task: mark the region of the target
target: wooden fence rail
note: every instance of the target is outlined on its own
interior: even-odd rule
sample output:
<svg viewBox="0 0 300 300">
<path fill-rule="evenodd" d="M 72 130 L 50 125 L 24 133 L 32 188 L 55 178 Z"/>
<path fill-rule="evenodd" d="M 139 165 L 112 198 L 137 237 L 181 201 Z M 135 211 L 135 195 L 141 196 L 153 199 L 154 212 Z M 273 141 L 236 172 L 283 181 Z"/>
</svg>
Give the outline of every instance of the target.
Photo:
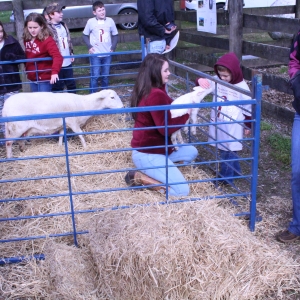
<svg viewBox="0 0 300 300">
<path fill-rule="evenodd" d="M 178 9 L 179 5 L 179 1 L 174 1 L 176 21 L 180 27 L 180 21 L 187 21 L 195 23 L 195 30 L 187 30 L 181 29 L 180 37 L 180 41 L 192 43 L 201 46 L 184 49 L 177 48 L 173 53 L 173 60 L 182 59 L 211 67 L 216 62 L 217 56 L 201 53 L 201 47 L 209 47 L 219 54 L 233 49 L 240 48 L 240 52 L 244 55 L 253 55 L 269 61 L 275 61 L 283 64 L 287 64 L 289 59 L 289 52 L 290 40 L 280 45 L 265 44 L 246 41 L 238 36 L 235 29 L 230 27 L 229 22 L 231 16 L 228 11 L 217 11 L 217 17 L 218 29 L 216 35 L 196 31 L 196 11 L 181 11 Z M 293 34 L 297 32 L 300 27 L 300 19 L 290 18 L 274 17 L 273 15 L 291 14 L 298 15 L 298 8 L 300 5 L 300 0 L 296 0 L 296 5 L 288 6 L 281 6 L 261 8 L 250 8 L 242 9 L 242 23 L 243 32 L 275 31 Z M 11 10 L 17 6 L 22 9 L 43 8 L 49 3 L 49 0 L 14 0 L 12 1 L 0 2 L 0 11 Z M 267 81 L 270 87 L 289 93 L 292 93 L 287 82 L 281 78 L 269 77 L 265 74 L 262 81 L 265 85 Z M 87 18 L 78 18 L 74 19 L 64 19 L 70 29 L 75 28 L 82 27 L 86 24 Z M 137 41 L 139 37 L 137 32 L 126 34 L 121 31 L 119 33 L 119 43 Z M 112 16 L 116 23 L 133 22 L 137 22 L 137 15 L 120 15 L 116 16 Z M 95 0 L 67 0 L 63 4 L 67 6 L 86 5 L 92 4 Z M 11 22 L 4 25 L 7 32 L 16 32 L 16 24 Z M 104 4 L 111 3 L 122 3 L 125 1 L 119 0 L 103 0 Z M 250 71 L 244 66 L 244 75 L 246 79 L 252 76 Z M 75 38 L 73 44 L 82 44 L 81 38 Z M 230 0 L 233 5 L 240 0 Z M 236 45 L 232 43 L 240 43 Z"/>
</svg>

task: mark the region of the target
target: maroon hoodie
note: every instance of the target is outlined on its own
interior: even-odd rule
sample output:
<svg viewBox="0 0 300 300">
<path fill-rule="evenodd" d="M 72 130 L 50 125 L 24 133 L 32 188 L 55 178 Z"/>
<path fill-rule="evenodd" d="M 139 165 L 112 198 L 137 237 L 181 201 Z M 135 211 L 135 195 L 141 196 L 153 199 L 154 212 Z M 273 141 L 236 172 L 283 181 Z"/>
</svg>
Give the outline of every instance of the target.
<svg viewBox="0 0 300 300">
<path fill-rule="evenodd" d="M 221 80 L 217 71 L 217 66 L 220 65 L 225 67 L 230 70 L 232 77 L 231 81 L 229 82 L 232 84 L 237 84 L 243 81 L 243 74 L 241 69 L 239 60 L 235 54 L 236 53 L 231 52 L 229 53 L 228 53 L 219 58 L 219 59 L 214 66 L 215 73 L 216 73 Z"/>
<path fill-rule="evenodd" d="M 232 77 L 230 83 L 231 84 L 237 84 L 243 81 L 243 74 L 240 66 L 240 62 L 235 53 L 231 52 L 227 53 L 220 57 L 214 66 L 215 73 L 216 73 L 219 78 L 220 79 L 217 69 L 217 66 L 220 65 L 226 67 L 231 73 Z M 251 120 L 251 116 L 249 116 L 243 115 L 245 116 L 245 120 Z M 247 127 L 251 128 L 251 123 L 247 122 L 249 123 L 244 123 Z M 200 85 L 198 83 L 199 78 L 197 79 L 196 80 L 196 85 Z"/>
</svg>

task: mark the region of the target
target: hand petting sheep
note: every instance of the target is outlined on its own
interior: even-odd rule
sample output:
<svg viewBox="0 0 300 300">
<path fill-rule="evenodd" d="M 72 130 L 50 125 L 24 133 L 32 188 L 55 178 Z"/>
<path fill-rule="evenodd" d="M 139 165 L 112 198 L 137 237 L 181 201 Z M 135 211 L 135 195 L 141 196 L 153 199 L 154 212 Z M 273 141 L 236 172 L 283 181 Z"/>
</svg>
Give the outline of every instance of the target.
<svg viewBox="0 0 300 300">
<path fill-rule="evenodd" d="M 13 95 L 5 102 L 2 113 L 3 117 L 20 116 L 28 115 L 47 114 L 63 112 L 74 112 L 92 110 L 98 110 L 108 108 L 123 108 L 123 103 L 115 91 L 108 89 L 99 92 L 87 95 L 81 95 L 69 93 L 54 93 L 48 92 L 26 93 L 21 93 Z M 57 118 L 55 119 L 47 119 L 7 122 L 5 125 L 5 133 L 7 139 L 25 136 L 53 134 L 55 132 L 63 133 L 63 118 Z M 76 133 L 82 133 L 81 127 L 93 116 L 79 116 L 66 118 L 66 126 Z M 13 141 L 6 141 L 6 146 L 7 158 L 12 158 L 12 147 Z M 21 152 L 26 144 L 23 139 L 18 141 Z M 87 147 L 83 136 L 79 135 L 83 148 Z M 62 135 L 59 138 L 59 145 L 62 145 Z"/>
<path fill-rule="evenodd" d="M 199 103 L 203 100 L 205 96 L 212 92 L 213 88 L 213 87 L 212 83 L 208 88 L 203 88 L 199 86 L 194 87 L 192 92 L 183 95 L 175 99 L 172 103 L 172 105 L 186 104 L 195 103 Z M 173 144 L 182 144 L 183 140 L 180 129 L 179 130 L 175 132 L 171 135 L 171 139 Z M 173 118 L 181 116 L 189 112 L 189 108 L 184 108 L 182 109 L 171 109 L 171 117 Z M 196 124 L 197 120 L 197 116 L 199 109 L 200 108 L 192 108 L 190 113 L 190 117 L 186 124 L 190 123 L 195 124 Z M 196 133 L 196 126 L 191 126 L 191 132 L 194 136 Z M 184 127 L 186 128 L 184 129 L 187 134 L 188 131 L 188 127 Z M 175 150 L 178 150 L 178 147 L 175 147 Z"/>
</svg>

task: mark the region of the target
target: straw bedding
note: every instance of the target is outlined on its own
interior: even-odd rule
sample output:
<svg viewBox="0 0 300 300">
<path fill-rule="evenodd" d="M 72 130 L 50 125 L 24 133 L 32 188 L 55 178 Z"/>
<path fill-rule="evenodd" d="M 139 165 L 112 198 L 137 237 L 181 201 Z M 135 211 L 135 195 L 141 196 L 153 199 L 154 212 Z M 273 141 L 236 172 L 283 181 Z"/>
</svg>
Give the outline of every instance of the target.
<svg viewBox="0 0 300 300">
<path fill-rule="evenodd" d="M 265 245 L 250 233 L 248 229 L 237 219 L 231 216 L 228 210 L 223 207 L 219 207 L 215 201 L 202 202 L 171 205 L 142 207 L 136 207 L 126 211 L 105 212 L 94 218 L 90 227 L 90 246 L 93 257 L 98 267 L 99 279 L 99 289 L 105 293 L 109 299 L 250 299 L 283 299 L 283 292 L 291 287 L 298 288 L 298 282 L 294 274 L 296 270 L 293 261 L 283 255 L 276 246 L 272 248 Z"/>
<path fill-rule="evenodd" d="M 232 212 L 223 207 L 217 207 L 214 201 L 203 201 L 193 204 L 140 208 L 99 213 L 98 218 L 93 220 L 92 227 L 90 219 L 95 213 L 75 215 L 77 230 L 91 229 L 90 242 L 85 235 L 78 238 L 81 249 L 74 249 L 71 237 L 57 238 L 52 246 L 48 246 L 48 240 L 35 240 L 0 244 L 1 257 L 5 257 L 43 253 L 52 260 L 39 261 L 1 267 L 0 289 L 6 299 L 16 299 L 22 297 L 29 299 L 70 299 L 72 295 L 77 295 L 77 299 L 177 299 L 253 299 L 255 295 L 275 293 L 278 298 L 285 289 L 296 289 L 291 262 L 282 252 L 279 256 L 277 246 L 268 247 L 252 236 L 245 225 L 236 219 L 229 216 Z M 69 196 L 48 197 L 47 195 L 68 193 L 68 178 L 53 178 L 34 181 L 9 182 L 1 184 L 0 199 L 45 195 L 44 199 L 4 203 L 0 204 L 0 218 L 70 212 Z M 117 153 L 102 153 L 70 157 L 71 174 L 87 172 L 104 172 L 117 169 L 121 172 L 97 174 L 71 178 L 73 192 L 86 192 L 97 189 L 125 188 L 124 176 L 126 172 L 121 170 L 133 167 L 130 151 Z M 103 209 L 125 205 L 161 202 L 166 198 L 158 193 L 144 189 L 134 191 L 128 190 L 77 195 L 73 197 L 75 210 Z M 71 216 L 62 216 L 4 222 L 0 223 L 1 239 L 31 236 L 37 236 L 72 231 Z M 1 179 L 30 178 L 37 176 L 54 176 L 66 173 L 65 158 L 47 158 L 36 160 L 5 162 L 0 164 Z M 116 149 L 130 147 L 131 132 L 97 133 L 86 137 L 89 151 Z M 13 151 L 14 155 L 20 157 L 63 153 L 64 149 L 59 147 L 56 141 L 49 139 L 33 140 L 21 154 L 16 146 Z M 92 118 L 84 131 L 109 130 L 132 127 L 132 124 L 124 121 L 124 116 L 107 116 Z M 219 194 L 211 183 L 196 183 L 190 185 L 192 197 L 206 197 Z M 180 168 L 188 180 L 204 179 L 208 177 L 201 169 L 188 166 Z M 77 136 L 68 141 L 70 154 L 83 150 Z M 96 277 L 92 265 L 97 262 Z M 1 158 L 5 156 L 3 147 L 0 151 Z M 84 278 L 89 278 L 84 287 Z M 69 293 L 72 288 L 76 293 Z M 103 224 L 102 229 L 97 224 Z"/>
</svg>

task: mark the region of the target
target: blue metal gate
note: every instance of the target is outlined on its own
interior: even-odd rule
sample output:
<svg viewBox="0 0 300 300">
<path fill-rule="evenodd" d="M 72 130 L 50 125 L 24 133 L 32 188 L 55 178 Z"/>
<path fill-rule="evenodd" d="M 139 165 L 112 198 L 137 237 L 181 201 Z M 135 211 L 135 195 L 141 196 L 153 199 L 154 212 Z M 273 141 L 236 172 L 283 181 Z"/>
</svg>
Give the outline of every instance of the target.
<svg viewBox="0 0 300 300">
<path fill-rule="evenodd" d="M 245 150 L 239 159 L 244 171 L 236 178 L 244 184 L 230 186 L 230 189 L 224 189 L 217 184 L 218 180 L 215 175 L 218 171 L 218 164 L 222 161 L 215 147 L 210 146 L 211 142 L 207 141 L 207 128 L 213 122 L 205 117 L 203 111 L 210 110 L 219 106 L 230 105 L 227 102 L 217 103 L 210 99 L 197 104 L 186 104 L 173 106 L 113 109 L 90 111 L 73 112 L 5 118 L 0 119 L 0 123 L 33 120 L 61 118 L 63 122 L 64 147 L 56 151 L 49 150 L 47 154 L 22 154 L 14 148 L 14 158 L 6 159 L 4 148 L 0 151 L 0 184 L 3 195 L 0 200 L 0 223 L 1 233 L 0 244 L 3 250 L 7 243 L 19 243 L 38 240 L 47 238 L 72 237 L 74 244 L 78 245 L 78 236 L 87 233 L 86 229 L 78 227 L 77 215 L 85 215 L 87 219 L 90 214 L 105 210 L 125 209 L 133 205 L 147 205 L 152 202 L 123 205 L 114 204 L 109 207 L 97 206 L 78 210 L 74 204 L 74 197 L 92 197 L 97 194 L 103 196 L 129 190 L 141 189 L 138 187 L 127 187 L 125 183 L 121 186 L 108 186 L 85 190 L 79 190 L 74 187 L 74 180 L 78 178 L 88 178 L 94 176 L 109 177 L 113 175 L 123 176 L 130 170 L 138 170 L 133 167 L 121 162 L 118 168 L 103 170 L 91 170 L 85 169 L 73 171 L 70 161 L 77 158 L 108 154 L 114 159 L 121 153 L 131 153 L 132 149 L 129 144 L 125 147 L 115 147 L 113 141 L 109 149 L 96 148 L 84 150 L 80 147 L 70 151 L 70 145 L 77 140 L 77 133 L 69 132 L 66 126 L 66 118 L 86 115 L 93 116 L 106 117 L 110 120 L 124 120 L 124 126 L 93 130 L 87 130 L 83 134 L 93 142 L 93 135 L 103 135 L 109 139 L 109 134 L 117 133 L 124 136 L 130 135 L 133 129 L 130 117 L 132 112 L 161 110 L 165 111 L 176 108 L 200 107 L 199 121 L 196 125 L 198 134 L 193 137 L 190 133 L 186 137 L 186 143 L 196 146 L 199 151 L 198 159 L 188 166 L 204 170 L 207 174 L 206 178 L 186 181 L 190 184 L 209 182 L 216 184 L 217 194 L 203 197 L 190 197 L 183 199 L 171 199 L 168 194 L 168 188 L 164 200 L 159 202 L 163 204 L 223 198 L 228 199 L 238 205 L 238 199 L 243 198 L 248 200 L 249 210 L 239 212 L 236 216 L 249 216 L 249 230 L 254 231 L 257 219 L 256 212 L 256 191 L 258 176 L 258 165 L 262 87 L 261 77 L 255 76 L 252 82 L 252 93 L 243 90 L 239 91 L 253 98 L 249 100 L 243 100 L 229 101 L 231 105 L 252 104 L 252 133 L 250 137 L 239 140 L 244 146 Z M 192 88 L 193 84 L 190 77 L 201 76 L 214 81 L 218 84 L 227 84 L 209 75 L 171 61 L 172 76 L 168 88 L 169 95 L 178 95 L 186 93 Z M 127 71 L 111 75 L 113 84 L 108 88 L 114 89 L 128 106 L 127 100 L 134 84 L 134 79 L 128 79 L 128 75 L 136 76 L 136 71 Z M 30 203 L 34 207 L 35 202 L 43 200 L 51 202 L 62 198 L 66 199 L 69 203 L 69 209 L 65 211 L 49 211 L 45 213 L 40 213 L 33 208 L 31 214 L 23 215 L 22 210 L 24 203 Z M 49 161 L 49 169 L 54 169 L 57 160 L 64 165 L 65 171 L 41 174 L 32 169 L 25 177 L 19 177 L 17 168 L 22 164 L 36 164 L 43 161 Z M 57 224 L 61 218 L 70 218 L 70 230 L 53 231 L 37 230 L 32 224 L 32 231 L 27 223 L 32 223 L 44 219 L 51 220 Z M 2 251 L 4 257 L 0 259 L 0 263 L 17 262 L 34 257 L 40 259 L 44 258 L 43 253 L 34 253 L 30 250 L 25 253 L 18 253 L 10 257 Z M 38 192 L 29 196 L 26 191 L 18 188 L 23 183 L 46 186 L 43 193 Z M 54 135 L 30 137 L 32 144 L 26 148 L 33 148 L 38 143 L 40 148 L 44 141 L 59 137 L 59 133 Z M 47 190 L 48 182 L 63 179 L 67 184 L 60 190 L 48 194 Z M 88 66 L 84 64 L 75 68 L 76 80 L 88 78 Z M 28 227 L 25 235 L 13 231 L 15 221 Z M 77 92 L 86 92 L 89 88 L 83 84 Z M 178 70 L 186 74 L 185 78 L 176 75 Z M 139 65 L 140 61 L 129 62 L 128 65 Z M 29 137 L 21 137 L 14 140 L 28 140 Z M 126 65 L 122 62 L 117 62 L 115 66 Z M 82 59 L 87 57 L 78 55 L 75 59 Z M 244 122 L 231 120 L 240 124 L 244 127 Z M 124 52 L 123 55 L 133 54 L 133 52 Z M 5 209 L 12 205 L 15 209 Z M 167 114 L 165 129 L 168 125 Z M 6 140 L 1 138 L 0 143 Z M 166 151 L 169 146 L 165 144 Z M 141 54 L 141 51 L 133 51 Z M 9 230 L 4 229 L 7 225 Z"/>
</svg>

